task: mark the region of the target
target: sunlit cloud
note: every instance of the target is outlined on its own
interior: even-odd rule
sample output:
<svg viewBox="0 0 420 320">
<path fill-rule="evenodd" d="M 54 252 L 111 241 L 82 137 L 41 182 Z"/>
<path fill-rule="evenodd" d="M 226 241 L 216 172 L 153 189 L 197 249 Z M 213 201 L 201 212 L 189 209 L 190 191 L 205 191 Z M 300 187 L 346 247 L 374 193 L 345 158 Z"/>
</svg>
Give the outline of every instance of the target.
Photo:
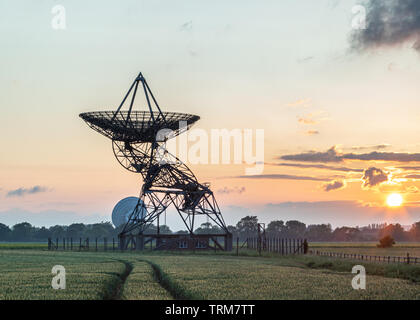
<svg viewBox="0 0 420 320">
<path fill-rule="evenodd" d="M 363 188 L 364 188 L 368 189 L 376 186 L 380 184 L 388 181 L 388 178 L 389 174 L 385 172 L 381 169 L 373 167 L 366 169 L 362 178 L 363 182 Z"/>
<path fill-rule="evenodd" d="M 323 190 L 327 192 L 334 190 L 336 190 L 343 189 L 345 186 L 345 181 L 340 181 L 336 180 L 334 181 L 328 182 L 324 184 L 323 185 Z"/>
<path fill-rule="evenodd" d="M 331 179 L 308 176 L 302 176 L 283 174 L 264 174 L 260 175 L 247 175 L 237 176 L 234 178 L 249 179 L 264 179 L 283 180 L 292 180 L 313 181 L 331 181 L 329 180 Z"/>
<path fill-rule="evenodd" d="M 311 100 L 309 99 L 300 99 L 293 102 L 287 104 L 288 107 L 306 107 L 310 106 Z"/>
<path fill-rule="evenodd" d="M 339 153 L 335 146 L 324 152 L 312 151 L 297 154 L 287 155 L 281 156 L 280 159 L 292 161 L 311 162 L 319 162 L 323 163 L 334 162 L 341 162 L 344 160 L 376 161 L 384 161 L 407 162 L 416 162 L 420 161 L 420 153 L 407 153 L 385 152 L 379 152 L 375 151 L 368 153 Z"/>
<path fill-rule="evenodd" d="M 364 172 L 364 169 L 359 169 L 346 167 L 342 167 L 332 166 L 321 164 L 311 164 L 291 163 L 266 163 L 266 165 L 280 166 L 291 167 L 301 168 L 308 169 L 322 169 L 335 171 L 348 172 L 360 172 L 360 173 Z"/>
<path fill-rule="evenodd" d="M 230 194 L 234 193 L 241 194 L 246 191 L 246 188 L 244 186 L 240 187 L 234 186 L 236 187 L 231 188 L 227 187 L 222 188 L 217 190 L 218 193 L 223 194 Z"/>
</svg>

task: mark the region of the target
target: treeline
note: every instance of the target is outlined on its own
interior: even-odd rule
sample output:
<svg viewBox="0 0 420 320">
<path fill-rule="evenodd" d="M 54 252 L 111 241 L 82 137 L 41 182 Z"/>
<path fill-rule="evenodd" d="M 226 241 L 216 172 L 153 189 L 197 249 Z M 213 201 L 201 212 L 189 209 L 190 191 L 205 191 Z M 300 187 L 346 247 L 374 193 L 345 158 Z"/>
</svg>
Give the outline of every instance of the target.
<svg viewBox="0 0 420 320">
<path fill-rule="evenodd" d="M 409 231 L 405 231 L 403 227 L 399 224 L 376 224 L 363 227 L 338 227 L 333 230 L 331 224 L 317 224 L 307 225 L 297 220 L 293 220 L 285 222 L 281 220 L 276 220 L 267 224 L 265 228 L 266 235 L 269 237 L 290 238 L 305 238 L 309 241 L 334 241 L 341 242 L 364 241 L 377 241 L 382 238 L 389 235 L 397 241 L 420 241 L 420 222 L 417 222 L 412 225 Z M 245 239 L 248 237 L 256 237 L 258 230 L 258 218 L 255 216 L 248 216 L 241 219 L 235 227 L 229 226 L 230 231 L 236 236 Z"/>
<path fill-rule="evenodd" d="M 403 227 L 399 224 L 384 224 L 370 225 L 366 227 L 341 227 L 333 230 L 330 224 L 316 224 L 308 225 L 296 220 L 285 221 L 279 220 L 269 222 L 265 227 L 266 237 L 293 238 L 305 238 L 309 241 L 341 241 L 345 242 L 360 241 L 377 241 L 385 236 L 389 235 L 397 241 L 420 241 L 420 222 L 414 223 L 409 231 L 405 231 Z M 109 239 L 117 238 L 122 228 L 116 228 L 109 222 L 104 222 L 93 224 L 89 224 L 77 223 L 66 226 L 56 225 L 48 228 L 44 227 L 36 227 L 27 222 L 23 222 L 10 227 L 4 224 L 0 223 L 0 241 L 21 241 L 25 242 L 38 241 L 45 241 L 49 238 L 55 239 L 70 238 L 76 239 L 88 237 L 92 239 L 96 238 L 101 239 L 105 237 Z M 258 233 L 258 218 L 255 216 L 248 216 L 241 219 L 235 226 L 229 224 L 228 229 L 232 233 L 234 238 L 238 237 L 243 241 L 250 237 L 256 237 Z M 210 223 L 203 223 L 200 227 L 195 230 L 195 233 L 223 233 L 220 228 Z M 189 232 L 182 230 L 174 232 L 168 226 L 162 225 L 159 231 L 163 234 L 179 233 L 180 234 Z M 156 233 L 156 226 L 152 225 L 145 233 Z"/>
</svg>

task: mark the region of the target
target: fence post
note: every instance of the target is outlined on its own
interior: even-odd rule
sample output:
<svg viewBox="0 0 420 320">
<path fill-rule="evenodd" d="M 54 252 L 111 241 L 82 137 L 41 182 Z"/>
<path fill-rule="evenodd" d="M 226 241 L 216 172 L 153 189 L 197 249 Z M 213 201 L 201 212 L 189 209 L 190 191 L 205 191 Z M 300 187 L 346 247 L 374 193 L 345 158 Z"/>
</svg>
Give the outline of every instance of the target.
<svg viewBox="0 0 420 320">
<path fill-rule="evenodd" d="M 408 252 L 407 253 L 407 264 L 410 264 L 410 256 Z"/>
<path fill-rule="evenodd" d="M 107 251 L 107 239 L 108 238 L 104 237 L 104 251 Z"/>
<path fill-rule="evenodd" d="M 284 255 L 284 240 L 282 237 L 281 242 L 281 255 Z"/>
<path fill-rule="evenodd" d="M 112 239 L 113 243 L 113 252 L 115 249 L 115 239 L 114 238 Z"/>
<path fill-rule="evenodd" d="M 70 240 L 71 252 L 73 249 L 73 240 L 71 236 Z"/>
<path fill-rule="evenodd" d="M 48 250 L 51 250 L 51 238 L 48 238 Z"/>
<path fill-rule="evenodd" d="M 88 250 L 89 252 L 89 236 L 86 240 L 87 251 Z"/>
<path fill-rule="evenodd" d="M 96 236 L 95 241 L 95 251 L 99 250 L 98 249 L 98 240 L 97 242 L 98 238 Z"/>
<path fill-rule="evenodd" d="M 237 244 L 236 246 L 237 256 L 239 256 L 239 237 L 237 237 L 237 242 L 236 240 Z"/>
</svg>

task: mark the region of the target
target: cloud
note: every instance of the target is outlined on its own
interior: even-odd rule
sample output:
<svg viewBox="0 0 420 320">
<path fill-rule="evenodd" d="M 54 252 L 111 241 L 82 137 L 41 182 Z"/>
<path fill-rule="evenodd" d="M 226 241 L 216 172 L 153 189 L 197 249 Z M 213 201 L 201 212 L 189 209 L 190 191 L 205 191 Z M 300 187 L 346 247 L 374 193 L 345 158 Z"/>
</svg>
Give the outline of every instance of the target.
<svg viewBox="0 0 420 320">
<path fill-rule="evenodd" d="M 261 175 L 247 175 L 237 176 L 234 178 L 249 179 L 264 179 L 285 180 L 295 180 L 314 181 L 330 181 L 330 179 L 322 178 L 307 176 L 299 176 L 283 174 L 263 174 Z"/>
<path fill-rule="evenodd" d="M 405 153 L 383 152 L 379 152 L 375 151 L 368 153 L 338 153 L 335 146 L 325 152 L 321 152 L 311 151 L 303 153 L 290 155 L 285 155 L 280 157 L 280 159 L 285 160 L 291 161 L 310 162 L 319 162 L 323 163 L 334 162 L 341 162 L 345 160 L 378 161 L 412 162 L 416 162 L 420 161 L 420 153 Z"/>
<path fill-rule="evenodd" d="M 310 105 L 311 101 L 310 99 L 300 99 L 293 102 L 287 104 L 287 106 L 292 107 L 300 107 L 298 106 L 304 107 L 308 107 Z"/>
<path fill-rule="evenodd" d="M 391 146 L 390 144 L 378 144 L 380 145 L 366 146 L 354 146 L 349 149 L 359 151 L 362 150 L 374 149 L 378 150 L 387 148 Z"/>
<path fill-rule="evenodd" d="M 236 187 L 232 188 L 225 187 L 218 190 L 216 191 L 219 193 L 223 194 L 227 194 L 236 193 L 241 194 L 246 191 L 246 188 L 244 187 L 238 187 L 234 186 Z"/>
<path fill-rule="evenodd" d="M 33 187 L 28 189 L 26 188 L 20 188 L 13 190 L 9 191 L 6 195 L 8 197 L 22 197 L 29 194 L 33 194 L 40 193 L 48 191 L 49 190 L 45 187 L 39 186 L 35 186 Z"/>
<path fill-rule="evenodd" d="M 188 21 L 184 23 L 179 27 L 180 31 L 191 31 L 193 27 L 193 24 L 191 19 L 190 21 Z"/>
<path fill-rule="evenodd" d="M 364 154 L 355 154 L 351 153 L 342 155 L 342 159 L 357 160 L 372 161 L 370 160 L 385 161 L 408 162 L 413 162 L 420 161 L 420 153 L 405 153 L 383 152 L 377 152 L 375 151 L 370 153 Z"/>
<path fill-rule="evenodd" d="M 382 47 L 394 47 L 411 41 L 415 50 L 420 51 L 420 1 L 416 0 L 368 0 L 366 7 L 367 14 L 366 17 L 366 29 L 358 30 L 353 33 L 351 38 L 351 42 L 353 49 L 360 50 Z"/>
<path fill-rule="evenodd" d="M 324 111 L 319 111 L 312 113 L 308 114 L 305 116 L 300 116 L 298 117 L 298 121 L 300 124 L 307 125 L 313 125 L 318 123 L 322 121 L 329 120 L 328 114 Z"/>
<path fill-rule="evenodd" d="M 345 167 L 339 167 L 326 165 L 320 164 L 310 164 L 290 163 L 268 163 L 268 165 L 284 166 L 289 167 L 304 168 L 323 169 L 336 171 L 347 172 L 364 172 L 364 170 L 362 169 L 356 169 Z"/>
<path fill-rule="evenodd" d="M 405 170 L 407 171 L 414 170 L 420 170 L 420 166 L 401 166 L 396 168 L 400 169 Z"/>
<path fill-rule="evenodd" d="M 363 186 L 365 188 L 370 188 L 378 185 L 384 182 L 388 182 L 388 173 L 387 173 L 380 169 L 379 168 L 372 167 L 366 170 L 365 171 L 362 180 L 364 181 Z"/>
<path fill-rule="evenodd" d="M 332 162 L 341 162 L 342 160 L 341 156 L 339 156 L 336 150 L 335 146 L 326 151 L 327 152 L 321 152 L 311 151 L 299 154 L 281 156 L 280 159 L 285 160 L 297 161 L 304 162 L 319 162 L 323 163 Z"/>
<path fill-rule="evenodd" d="M 308 56 L 306 57 L 305 57 L 297 59 L 297 63 L 304 63 L 309 61 L 315 58 L 313 57 L 315 56 Z"/>
<path fill-rule="evenodd" d="M 420 180 L 420 174 L 408 174 L 410 175 L 406 175 L 404 178 L 416 180 Z"/>
<path fill-rule="evenodd" d="M 304 133 L 307 135 L 318 135 L 319 133 L 319 131 L 317 130 L 309 130 Z"/>
<path fill-rule="evenodd" d="M 323 190 L 327 192 L 334 190 L 336 190 L 341 189 L 345 187 L 345 183 L 344 181 L 340 181 L 336 180 L 334 181 L 328 182 L 323 185 Z"/>
<path fill-rule="evenodd" d="M 302 124 L 309 125 L 317 124 L 317 122 L 309 117 L 305 118 L 306 117 L 302 117 L 298 119 L 298 122 Z"/>
</svg>

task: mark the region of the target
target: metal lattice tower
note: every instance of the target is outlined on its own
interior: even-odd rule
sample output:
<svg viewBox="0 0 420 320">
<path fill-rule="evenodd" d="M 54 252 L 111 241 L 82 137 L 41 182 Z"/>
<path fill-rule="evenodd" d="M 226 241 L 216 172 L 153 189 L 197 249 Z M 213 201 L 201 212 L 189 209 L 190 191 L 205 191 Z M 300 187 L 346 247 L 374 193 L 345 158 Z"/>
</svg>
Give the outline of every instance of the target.
<svg viewBox="0 0 420 320">
<path fill-rule="evenodd" d="M 79 115 L 94 130 L 111 139 L 115 157 L 123 167 L 130 171 L 141 174 L 144 183 L 141 189 L 139 200 L 136 207 L 133 211 L 119 236 L 121 248 L 126 249 L 130 241 L 137 241 L 137 248 L 142 247 L 144 232 L 169 206 L 173 205 L 184 223 L 190 235 L 194 235 L 195 219 L 198 215 L 204 215 L 218 225 L 227 237 L 232 236 L 227 228 L 213 193 L 208 185 L 199 183 L 197 179 L 190 169 L 176 157 L 168 152 L 165 147 L 166 141 L 189 129 L 200 117 L 195 115 L 169 112 L 162 112 L 145 78 L 139 73 L 116 111 L 104 111 L 83 113 Z M 132 108 L 139 88 L 143 90 L 148 111 L 137 111 Z M 128 110 L 123 111 L 124 105 L 128 105 Z"/>
</svg>

